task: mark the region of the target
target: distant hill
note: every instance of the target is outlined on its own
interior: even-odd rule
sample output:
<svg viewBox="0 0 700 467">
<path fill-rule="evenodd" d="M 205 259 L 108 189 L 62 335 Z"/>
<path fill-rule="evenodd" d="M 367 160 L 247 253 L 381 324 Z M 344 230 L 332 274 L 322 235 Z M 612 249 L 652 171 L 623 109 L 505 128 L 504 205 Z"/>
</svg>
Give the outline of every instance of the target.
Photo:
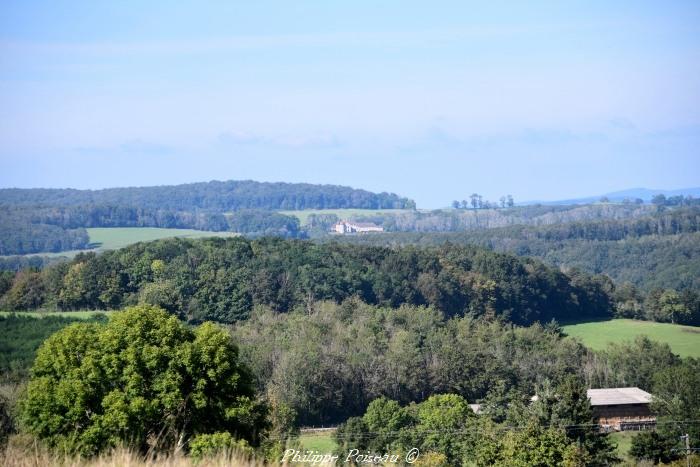
<svg viewBox="0 0 700 467">
<path fill-rule="evenodd" d="M 0 189 L 0 204 L 18 206 L 33 206 L 37 205 L 61 207 L 84 205 L 104 205 L 180 211 L 206 210 L 223 212 L 246 209 L 282 210 L 359 208 L 364 209 L 400 209 L 415 208 L 415 202 L 392 193 L 375 193 L 345 186 L 298 183 L 271 183 L 246 180 L 242 181 L 215 181 L 167 186 L 112 188 L 97 190 L 57 189 L 20 189 L 14 188 Z"/>
<path fill-rule="evenodd" d="M 687 188 L 671 190 L 640 188 L 635 188 L 608 193 L 595 196 L 551 201 L 543 201 L 539 200 L 520 203 L 518 204 L 525 205 L 539 204 L 546 205 L 557 205 L 588 204 L 598 202 L 602 197 L 606 197 L 612 202 L 620 202 L 626 199 L 633 200 L 637 198 L 641 199 L 646 203 L 650 202 L 655 195 L 662 194 L 667 197 L 674 196 L 691 196 L 696 198 L 700 198 L 700 187 Z"/>
</svg>

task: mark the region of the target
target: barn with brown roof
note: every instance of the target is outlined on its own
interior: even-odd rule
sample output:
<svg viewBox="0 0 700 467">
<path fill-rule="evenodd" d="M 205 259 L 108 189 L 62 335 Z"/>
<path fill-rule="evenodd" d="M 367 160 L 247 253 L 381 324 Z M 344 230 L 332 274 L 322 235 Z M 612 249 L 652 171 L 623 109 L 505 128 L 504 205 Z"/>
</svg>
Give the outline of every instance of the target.
<svg viewBox="0 0 700 467">
<path fill-rule="evenodd" d="M 587 392 L 593 411 L 594 418 L 603 429 L 617 431 L 649 429 L 655 426 L 656 418 L 651 411 L 650 406 L 652 395 L 636 387 L 628 387 L 624 388 L 590 389 Z"/>
</svg>

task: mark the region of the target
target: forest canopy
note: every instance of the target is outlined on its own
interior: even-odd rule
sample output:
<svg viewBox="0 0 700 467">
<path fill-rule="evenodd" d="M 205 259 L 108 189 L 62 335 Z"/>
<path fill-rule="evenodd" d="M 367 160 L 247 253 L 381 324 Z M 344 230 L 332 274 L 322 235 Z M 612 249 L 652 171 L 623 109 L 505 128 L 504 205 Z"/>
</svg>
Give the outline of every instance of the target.
<svg viewBox="0 0 700 467">
<path fill-rule="evenodd" d="M 72 261 L 52 265 L 40 271 L 24 270 L 16 275 L 0 300 L 0 305 L 9 310 L 48 308 L 67 310 L 92 309 L 116 309 L 138 303 L 157 305 L 191 321 L 235 322 L 247 318 L 255 305 L 265 305 L 283 313 L 299 305 L 311 307 L 315 300 L 341 301 L 355 296 L 367 303 L 395 307 L 405 304 L 433 306 L 447 315 L 501 316 L 521 324 L 554 319 L 565 320 L 611 316 L 613 283 L 604 276 L 592 276 L 575 271 L 565 274 L 538 261 L 466 246 L 445 245 L 433 248 L 392 248 L 334 244 L 317 244 L 307 241 L 278 239 L 212 238 L 203 240 L 169 239 L 137 244 L 120 250 L 77 255 Z"/>
<path fill-rule="evenodd" d="M 474 229 L 457 232 L 393 232 L 378 236 L 346 236 L 337 240 L 350 243 L 372 245 L 393 245 L 438 246 L 446 243 L 481 246 L 496 251 L 538 258 L 550 265 L 564 269 L 578 268 L 592 274 L 606 274 L 619 284 L 628 282 L 648 293 L 656 288 L 669 288 L 700 292 L 700 208 L 696 207 L 664 209 L 637 217 L 608 218 L 595 220 L 582 220 L 551 224 L 531 225 L 514 225 L 485 229 Z M 564 215 L 574 216 L 570 210 L 556 213 L 556 216 Z M 545 218 L 537 215 L 536 222 L 545 222 Z"/>
</svg>

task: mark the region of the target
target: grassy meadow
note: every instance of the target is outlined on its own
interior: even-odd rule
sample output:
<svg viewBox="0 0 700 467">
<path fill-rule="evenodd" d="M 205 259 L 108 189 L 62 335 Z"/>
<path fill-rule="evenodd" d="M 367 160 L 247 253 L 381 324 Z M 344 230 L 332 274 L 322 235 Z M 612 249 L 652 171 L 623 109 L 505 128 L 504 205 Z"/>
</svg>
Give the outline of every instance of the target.
<svg viewBox="0 0 700 467">
<path fill-rule="evenodd" d="M 89 237 L 89 241 L 92 248 L 83 250 L 73 250 L 57 252 L 54 253 L 50 252 L 34 253 L 27 256 L 66 257 L 71 258 L 81 252 L 110 250 L 122 248 L 135 243 L 175 237 L 190 238 L 223 237 L 230 237 L 239 235 L 238 233 L 232 232 L 223 232 L 203 231 L 191 229 L 160 228 L 138 227 L 113 227 L 109 228 L 86 228 Z"/>
<path fill-rule="evenodd" d="M 304 432 L 299 435 L 299 442 L 303 450 L 317 451 L 322 454 L 332 453 L 337 446 L 333 438 L 333 431 L 327 430 L 329 431 L 311 432 Z"/>
<path fill-rule="evenodd" d="M 672 351 L 683 357 L 700 357 L 700 327 L 686 326 L 664 323 L 660 323 L 627 319 L 615 319 L 607 321 L 591 322 L 567 325 L 563 325 L 564 332 L 570 336 L 578 338 L 587 346 L 596 350 L 603 349 L 610 343 L 616 343 L 633 340 L 637 336 L 644 335 L 655 341 L 666 343 L 671 347 Z"/>
<path fill-rule="evenodd" d="M 200 238 L 217 236 L 220 237 L 229 237 L 239 235 L 233 232 L 220 232 L 202 231 L 189 229 L 147 228 L 131 227 L 124 228 L 90 228 L 86 229 L 88 233 L 91 244 L 95 244 L 99 249 L 103 250 L 118 249 L 134 243 L 172 237 L 193 238 Z"/>
</svg>

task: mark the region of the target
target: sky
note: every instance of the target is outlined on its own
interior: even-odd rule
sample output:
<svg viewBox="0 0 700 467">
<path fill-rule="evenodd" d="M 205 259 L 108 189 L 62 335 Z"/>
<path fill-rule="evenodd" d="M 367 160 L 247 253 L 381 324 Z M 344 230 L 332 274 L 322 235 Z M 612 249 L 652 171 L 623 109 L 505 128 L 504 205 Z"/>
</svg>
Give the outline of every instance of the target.
<svg viewBox="0 0 700 467">
<path fill-rule="evenodd" d="M 415 199 L 419 207 L 443 207 L 476 191 L 492 201 L 511 193 L 517 201 L 574 198 L 636 187 L 671 189 L 700 186 L 700 2 L 696 1 L 453 1 L 219 1 L 1 1 L 0 6 L 0 187 L 58 187 L 91 188 L 155 185 L 233 179 L 341 184 L 376 191 L 390 191 Z"/>
</svg>

